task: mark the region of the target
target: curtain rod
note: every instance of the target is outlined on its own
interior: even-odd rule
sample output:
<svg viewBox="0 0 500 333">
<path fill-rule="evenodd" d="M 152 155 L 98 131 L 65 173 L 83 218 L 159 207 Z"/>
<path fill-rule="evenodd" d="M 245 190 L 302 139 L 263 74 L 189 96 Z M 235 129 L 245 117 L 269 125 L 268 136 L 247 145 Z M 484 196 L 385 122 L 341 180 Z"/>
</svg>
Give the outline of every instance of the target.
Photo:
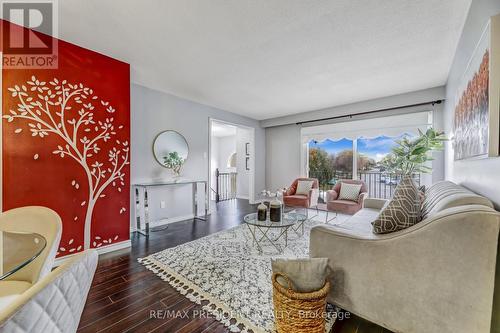
<svg viewBox="0 0 500 333">
<path fill-rule="evenodd" d="M 346 115 L 336 116 L 324 118 L 299 122 L 296 123 L 296 125 L 300 125 L 308 123 L 318 122 L 323 121 L 339 119 L 344 118 L 352 118 L 353 116 L 357 116 L 377 113 L 379 112 L 388 111 L 405 108 L 416 107 L 420 106 L 429 105 L 441 104 L 444 100 L 445 99 L 442 99 L 438 100 L 420 103 L 408 105 L 381 109 L 374 110 L 358 113 Z"/>
</svg>

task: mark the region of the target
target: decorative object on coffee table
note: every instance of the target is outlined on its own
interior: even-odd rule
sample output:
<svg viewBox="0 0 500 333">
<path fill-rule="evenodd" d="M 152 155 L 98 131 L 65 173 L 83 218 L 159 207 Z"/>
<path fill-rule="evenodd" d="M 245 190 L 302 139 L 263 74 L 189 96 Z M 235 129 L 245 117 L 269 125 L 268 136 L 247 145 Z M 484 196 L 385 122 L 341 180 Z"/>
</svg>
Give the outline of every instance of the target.
<svg viewBox="0 0 500 333">
<path fill-rule="evenodd" d="M 267 217 L 267 207 L 264 203 L 260 203 L 257 208 L 257 215 L 258 221 L 266 221 Z"/>
<path fill-rule="evenodd" d="M 265 242 L 270 244 L 281 254 L 288 244 L 288 230 L 294 226 L 297 222 L 297 216 L 293 214 L 283 214 L 282 219 L 278 222 L 274 222 L 268 219 L 265 221 L 259 221 L 255 212 L 244 216 L 244 222 L 248 227 L 251 233 L 253 241 L 252 244 L 257 245 L 259 252 L 262 252 L 262 243 Z M 282 238 L 284 241 L 284 246 L 279 242 Z M 278 235 L 274 235 L 274 231 L 278 231 Z"/>
<path fill-rule="evenodd" d="M 282 204 L 276 196 L 270 203 L 270 207 L 269 218 L 271 222 L 281 222 L 282 218 Z"/>
</svg>

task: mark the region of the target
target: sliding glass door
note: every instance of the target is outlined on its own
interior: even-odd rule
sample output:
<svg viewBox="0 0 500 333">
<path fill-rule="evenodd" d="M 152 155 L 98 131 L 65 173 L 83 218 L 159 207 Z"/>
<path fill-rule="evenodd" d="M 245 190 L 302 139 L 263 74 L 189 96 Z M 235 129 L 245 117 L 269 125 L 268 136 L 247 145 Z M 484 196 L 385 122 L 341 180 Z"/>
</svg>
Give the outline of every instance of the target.
<svg viewBox="0 0 500 333">
<path fill-rule="evenodd" d="M 309 156 L 309 163 L 308 167 L 309 171 L 309 177 L 315 178 L 319 179 L 320 189 L 323 192 L 331 188 L 339 179 L 353 179 L 353 158 L 354 154 L 353 147 L 353 140 L 343 139 L 335 141 L 335 140 L 328 139 L 321 142 L 315 141 L 314 140 L 310 141 L 308 146 Z"/>
<path fill-rule="evenodd" d="M 357 140 L 358 171 L 356 176 L 367 184 L 369 196 L 379 198 L 390 198 L 400 180 L 400 176 L 392 173 L 385 169 L 383 165 L 384 158 L 390 153 L 392 148 L 397 146 L 397 140 L 407 137 L 411 139 L 413 135 L 406 133 L 394 137 L 386 136 L 380 136 L 372 138 L 366 138 L 362 137 Z M 420 184 L 420 173 L 413 176 L 417 184 Z"/>
<path fill-rule="evenodd" d="M 397 136 L 389 136 L 383 135 L 370 138 L 361 137 L 353 139 L 342 139 L 338 140 L 328 139 L 319 142 L 315 140 L 311 140 L 308 144 L 308 165 L 309 177 L 318 178 L 320 185 L 321 196 L 324 200 L 324 192 L 332 188 L 340 179 L 362 179 L 367 185 L 370 197 L 383 198 L 390 198 L 392 195 L 396 186 L 400 180 L 399 176 L 391 173 L 383 167 L 383 159 L 390 153 L 392 148 L 397 145 L 396 141 L 400 139 L 404 136 L 411 137 L 412 135 L 404 133 Z M 418 184 L 420 183 L 420 175 L 414 175 L 415 179 Z"/>
</svg>

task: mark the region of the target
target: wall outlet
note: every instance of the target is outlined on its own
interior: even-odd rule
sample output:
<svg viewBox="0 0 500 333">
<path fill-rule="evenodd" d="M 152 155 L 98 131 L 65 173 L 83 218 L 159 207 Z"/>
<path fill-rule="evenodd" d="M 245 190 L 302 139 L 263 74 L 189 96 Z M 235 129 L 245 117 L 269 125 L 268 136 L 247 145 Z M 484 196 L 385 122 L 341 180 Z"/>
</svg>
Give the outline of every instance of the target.
<svg viewBox="0 0 500 333">
<path fill-rule="evenodd" d="M 160 201 L 160 208 L 164 209 L 165 207 L 166 209 L 166 202 L 164 201 Z"/>
</svg>

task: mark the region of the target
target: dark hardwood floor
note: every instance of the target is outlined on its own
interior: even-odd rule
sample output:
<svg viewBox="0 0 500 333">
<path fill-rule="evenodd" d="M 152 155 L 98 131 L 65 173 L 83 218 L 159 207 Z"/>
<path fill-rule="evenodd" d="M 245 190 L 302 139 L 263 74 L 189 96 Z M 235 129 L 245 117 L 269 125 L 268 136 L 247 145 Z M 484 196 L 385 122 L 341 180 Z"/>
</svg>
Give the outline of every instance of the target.
<svg viewBox="0 0 500 333">
<path fill-rule="evenodd" d="M 78 332 L 180 332 L 184 333 L 199 332 L 228 332 L 222 324 L 212 318 L 203 318 L 201 306 L 192 303 L 169 285 L 137 262 L 137 259 L 173 246 L 194 240 L 218 231 L 227 229 L 240 224 L 245 214 L 255 211 L 255 207 L 242 200 L 234 200 L 218 203 L 217 212 L 211 215 L 207 222 L 191 220 L 170 224 L 168 229 L 151 232 L 149 239 L 136 233 L 131 234 L 132 248 L 107 254 L 101 256 L 81 319 Z M 351 319 L 337 320 L 333 329 L 334 333 L 383 333 L 390 332 L 380 327 L 355 317 L 351 315 Z M 167 310 L 171 314 L 163 318 Z"/>
</svg>

